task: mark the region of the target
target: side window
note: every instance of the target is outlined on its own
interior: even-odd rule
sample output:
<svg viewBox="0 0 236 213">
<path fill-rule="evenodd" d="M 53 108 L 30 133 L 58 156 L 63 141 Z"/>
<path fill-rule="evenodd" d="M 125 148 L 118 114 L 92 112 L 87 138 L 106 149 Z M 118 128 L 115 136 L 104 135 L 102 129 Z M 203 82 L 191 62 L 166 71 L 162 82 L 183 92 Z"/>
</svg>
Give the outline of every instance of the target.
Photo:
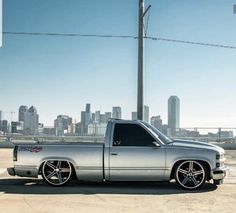
<svg viewBox="0 0 236 213">
<path fill-rule="evenodd" d="M 113 146 L 154 146 L 153 143 L 155 140 L 144 128 L 139 125 L 135 124 L 116 124 L 115 126 L 113 140 Z"/>
</svg>

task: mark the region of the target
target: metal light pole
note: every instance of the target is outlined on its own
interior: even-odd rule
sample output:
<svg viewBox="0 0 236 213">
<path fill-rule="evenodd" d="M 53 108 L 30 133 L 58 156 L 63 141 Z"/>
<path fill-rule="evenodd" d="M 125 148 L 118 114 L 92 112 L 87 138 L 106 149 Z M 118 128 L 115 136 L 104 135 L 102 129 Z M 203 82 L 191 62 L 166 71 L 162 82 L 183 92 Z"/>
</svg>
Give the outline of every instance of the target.
<svg viewBox="0 0 236 213">
<path fill-rule="evenodd" d="M 143 80 L 143 61 L 144 51 L 143 53 L 144 45 L 144 16 L 143 18 L 144 10 L 144 0 L 139 0 L 139 26 L 138 45 L 138 84 L 137 103 L 137 119 L 142 120 L 143 120 L 143 85 L 144 81 Z"/>
<path fill-rule="evenodd" d="M 139 26 L 138 45 L 138 79 L 137 98 L 137 119 L 142 120 L 143 120 L 143 112 L 144 106 L 143 102 L 144 88 L 144 78 L 143 80 L 144 74 L 144 69 L 143 71 L 144 65 L 144 36 L 145 38 L 144 29 L 144 18 L 148 10 L 149 10 L 151 6 L 150 4 L 146 10 L 145 11 L 145 6 L 144 1 L 146 0 L 139 0 Z"/>
</svg>

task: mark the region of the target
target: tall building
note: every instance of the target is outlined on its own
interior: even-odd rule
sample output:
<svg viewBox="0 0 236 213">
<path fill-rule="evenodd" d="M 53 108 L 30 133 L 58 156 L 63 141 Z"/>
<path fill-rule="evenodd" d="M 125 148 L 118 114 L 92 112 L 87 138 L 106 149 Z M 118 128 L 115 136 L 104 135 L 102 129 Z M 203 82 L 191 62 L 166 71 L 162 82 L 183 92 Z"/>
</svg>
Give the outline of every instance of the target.
<svg viewBox="0 0 236 213">
<path fill-rule="evenodd" d="M 3 131 L 5 133 L 9 132 L 8 131 L 8 121 L 7 120 L 3 120 L 2 123 L 2 127 L 1 131 Z"/>
<path fill-rule="evenodd" d="M 0 123 L 3 119 L 3 113 L 0 109 Z"/>
<path fill-rule="evenodd" d="M 121 119 L 122 116 L 121 111 L 121 107 L 117 106 L 115 107 L 113 107 L 112 110 L 112 118 Z"/>
<path fill-rule="evenodd" d="M 31 106 L 28 110 L 24 112 L 23 123 L 24 121 L 23 128 L 24 126 L 23 130 L 24 128 L 24 134 L 29 135 L 36 135 L 38 134 L 38 130 L 39 116 L 37 113 L 37 111 L 35 107 L 33 106 Z"/>
<path fill-rule="evenodd" d="M 96 121 L 95 120 L 95 113 L 92 113 L 92 122 Z"/>
<path fill-rule="evenodd" d="M 85 125 L 86 123 L 86 111 L 81 111 L 81 123 Z"/>
<path fill-rule="evenodd" d="M 132 112 L 131 119 L 133 120 L 137 120 L 137 112 Z"/>
<path fill-rule="evenodd" d="M 95 114 L 95 121 L 96 123 L 100 123 L 101 118 L 100 117 L 101 114 L 100 111 L 96 111 Z"/>
<path fill-rule="evenodd" d="M 100 123 L 106 123 L 106 118 L 105 114 L 100 114 Z"/>
<path fill-rule="evenodd" d="M 19 107 L 18 120 L 19 121 L 23 121 L 24 123 L 24 120 L 25 116 L 24 118 L 25 114 L 24 116 L 25 113 L 28 109 L 28 107 L 23 105 Z"/>
<path fill-rule="evenodd" d="M 88 126 L 92 121 L 93 120 L 95 119 L 95 114 L 92 114 L 91 111 L 91 104 L 86 104 L 86 106 L 85 111 L 81 111 L 81 122 L 77 123 L 76 122 L 75 129 L 75 133 L 81 135 L 87 135 L 88 131 Z"/>
<path fill-rule="evenodd" d="M 168 100 L 168 127 L 170 136 L 175 136 L 177 131 L 178 131 L 180 124 L 180 101 L 178 97 L 176 96 L 171 96 Z"/>
<path fill-rule="evenodd" d="M 86 113 L 90 113 L 91 112 L 90 108 L 91 110 L 91 104 L 86 104 Z"/>
<path fill-rule="evenodd" d="M 91 110 L 91 106 L 90 104 L 86 104 L 86 106 L 85 111 L 82 111 L 81 114 L 81 123 L 85 126 L 87 126 L 90 122 L 91 124 L 92 118 Z"/>
<path fill-rule="evenodd" d="M 2 126 L 3 114 L 1 110 L 0 111 L 0 131 L 2 131 Z"/>
<path fill-rule="evenodd" d="M 162 130 L 162 120 L 160 116 L 152 116 L 151 119 L 151 125 L 160 130 L 161 132 Z"/>
<path fill-rule="evenodd" d="M 16 122 L 12 121 L 11 124 L 11 133 L 22 133 L 23 131 L 23 122 L 18 122 L 20 121 Z"/>
<path fill-rule="evenodd" d="M 105 112 L 105 116 L 106 124 L 108 121 L 112 116 L 111 112 Z"/>
<path fill-rule="evenodd" d="M 144 113 L 143 120 L 148 123 L 149 123 L 149 107 L 145 105 L 144 106 Z"/>
<path fill-rule="evenodd" d="M 66 115 L 58 115 L 56 120 L 54 120 L 54 124 L 55 134 L 58 136 L 63 136 L 64 134 L 69 133 L 69 130 L 72 124 L 72 118 Z"/>
</svg>

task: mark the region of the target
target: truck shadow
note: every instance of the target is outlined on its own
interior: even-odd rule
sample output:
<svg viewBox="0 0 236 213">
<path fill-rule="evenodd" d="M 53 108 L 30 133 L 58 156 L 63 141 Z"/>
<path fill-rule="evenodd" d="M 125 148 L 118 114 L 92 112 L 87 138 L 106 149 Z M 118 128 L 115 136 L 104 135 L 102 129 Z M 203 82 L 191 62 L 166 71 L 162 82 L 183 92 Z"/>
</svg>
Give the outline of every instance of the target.
<svg viewBox="0 0 236 213">
<path fill-rule="evenodd" d="M 164 183 L 136 182 L 123 182 L 101 183 L 82 182 L 74 181 L 66 186 L 60 187 L 56 187 L 50 186 L 45 183 L 39 179 L 22 179 L 15 178 L 9 179 L 0 179 L 0 193 L 9 194 L 38 195 L 56 195 L 75 194 L 82 195 L 105 194 L 110 194 L 133 195 L 169 195 L 174 194 L 197 193 L 204 193 L 216 190 L 218 187 L 210 183 L 206 183 L 201 189 L 192 191 L 190 190 L 183 190 L 176 185 L 175 182 L 168 183 Z"/>
</svg>

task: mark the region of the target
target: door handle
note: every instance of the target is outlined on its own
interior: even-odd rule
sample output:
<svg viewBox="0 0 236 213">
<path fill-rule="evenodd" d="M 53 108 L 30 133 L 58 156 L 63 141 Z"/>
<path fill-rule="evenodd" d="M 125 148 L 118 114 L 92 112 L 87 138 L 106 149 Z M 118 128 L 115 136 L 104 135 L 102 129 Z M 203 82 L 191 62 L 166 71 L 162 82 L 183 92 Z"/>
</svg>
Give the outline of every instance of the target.
<svg viewBox="0 0 236 213">
<path fill-rule="evenodd" d="M 111 153 L 112 156 L 114 156 L 118 155 L 118 153 Z"/>
</svg>

